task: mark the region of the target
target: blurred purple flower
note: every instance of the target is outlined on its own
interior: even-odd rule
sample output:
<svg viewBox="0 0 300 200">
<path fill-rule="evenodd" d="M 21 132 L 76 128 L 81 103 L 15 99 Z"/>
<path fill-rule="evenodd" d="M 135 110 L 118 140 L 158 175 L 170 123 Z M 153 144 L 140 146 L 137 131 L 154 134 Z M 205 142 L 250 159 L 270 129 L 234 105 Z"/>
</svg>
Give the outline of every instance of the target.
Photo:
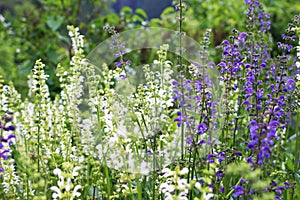
<svg viewBox="0 0 300 200">
<path fill-rule="evenodd" d="M 231 187 L 235 190 L 235 193 L 233 195 L 234 198 L 238 198 L 240 196 L 244 194 L 244 191 L 242 186 L 235 186 Z"/>
<path fill-rule="evenodd" d="M 202 134 L 206 132 L 207 130 L 207 125 L 204 123 L 200 123 L 197 127 L 197 132 L 198 134 Z"/>
</svg>

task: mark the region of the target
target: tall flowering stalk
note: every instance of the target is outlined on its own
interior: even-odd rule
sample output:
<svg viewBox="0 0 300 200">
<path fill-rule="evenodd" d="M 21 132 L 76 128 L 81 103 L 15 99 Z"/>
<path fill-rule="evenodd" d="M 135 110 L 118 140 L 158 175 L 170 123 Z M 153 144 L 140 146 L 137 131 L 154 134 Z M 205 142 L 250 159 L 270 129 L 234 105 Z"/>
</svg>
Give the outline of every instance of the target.
<svg viewBox="0 0 300 200">
<path fill-rule="evenodd" d="M 244 2 L 250 7 L 247 13 L 249 21 L 248 27 L 248 32 L 239 32 L 235 29 L 229 40 L 223 41 L 223 60 L 218 64 L 225 87 L 225 92 L 224 99 L 226 107 L 226 113 L 225 122 L 223 128 L 223 137 L 232 141 L 230 144 L 234 147 L 242 142 L 246 145 L 246 152 L 249 156 L 246 160 L 252 167 L 266 169 L 266 163 L 270 164 L 272 159 L 279 159 L 276 149 L 280 146 L 280 141 L 284 141 L 287 134 L 287 130 L 289 122 L 290 114 L 287 110 L 289 96 L 295 88 L 295 82 L 289 71 L 292 67 L 290 53 L 292 49 L 291 45 L 283 43 L 278 43 L 279 48 L 284 52 L 275 59 L 271 58 L 268 43 L 268 31 L 270 28 L 270 16 L 264 12 L 261 4 L 255 0 L 248 0 Z M 264 192 L 257 188 L 249 188 L 251 181 L 242 177 L 242 183 L 239 181 L 233 188 L 235 198 L 250 196 Z M 281 198 L 282 190 L 270 189 L 270 191 L 275 191 L 276 198 Z M 243 140 L 242 137 L 246 131 L 249 135 L 247 140 Z M 284 35 L 287 38 L 294 38 L 293 34 L 288 36 Z M 265 173 L 259 176 L 264 177 Z M 235 138 L 239 138 L 238 142 Z"/>
<path fill-rule="evenodd" d="M 178 107 L 177 116 L 174 120 L 179 128 L 181 135 L 181 159 L 179 163 L 181 165 L 188 165 L 188 171 L 187 182 L 189 183 L 195 181 L 197 168 L 196 165 L 202 165 L 201 161 L 209 151 L 213 154 L 213 147 L 217 141 L 215 137 L 216 129 L 216 122 L 217 104 L 214 99 L 215 97 L 214 90 L 216 90 L 210 76 L 207 72 L 212 65 L 209 64 L 208 59 L 209 56 L 208 51 L 210 37 L 210 29 L 205 34 L 202 45 L 202 49 L 199 56 L 200 60 L 200 63 L 194 63 L 188 66 L 184 65 L 182 61 L 182 51 L 184 51 L 181 45 L 181 39 L 183 34 L 182 27 L 182 22 L 184 19 L 182 12 L 186 6 L 181 0 L 177 6 L 179 13 L 179 38 L 178 67 L 179 75 L 175 81 L 173 81 L 174 89 L 173 91 L 174 95 L 174 101 Z M 192 190 L 186 197 L 193 200 L 194 194 Z"/>
<path fill-rule="evenodd" d="M 271 148 L 274 144 L 273 140 L 279 136 L 276 131 L 282 123 L 285 124 L 285 118 L 284 109 L 286 105 L 284 94 L 292 90 L 292 80 L 286 74 L 289 56 L 285 54 L 279 57 L 278 62 L 275 60 L 271 60 L 266 43 L 264 38 L 268 38 L 265 34 L 270 27 L 269 16 L 263 12 L 261 4 L 257 1 L 245 1 L 249 6 L 249 10 L 247 14 L 249 18 L 249 33 L 239 33 L 235 30 L 233 36 L 230 37 L 231 41 L 223 41 L 223 61 L 218 64 L 222 74 L 222 78 L 226 86 L 225 96 L 230 94 L 223 99 L 230 99 L 237 103 L 237 105 L 226 104 L 232 107 L 227 112 L 226 123 L 232 123 L 234 143 L 237 131 L 240 127 L 238 121 L 241 116 L 239 116 L 242 108 L 249 112 L 250 122 L 248 129 L 250 133 L 249 138 L 251 141 L 246 143 L 247 149 L 252 150 L 257 152 L 256 161 L 253 162 L 250 156 L 249 161 L 258 164 L 263 164 L 264 160 L 270 158 Z M 289 45 L 284 45 L 284 50 L 290 51 Z M 229 116 L 234 116 L 231 114 L 235 114 L 235 118 L 230 119 Z M 269 86 L 265 89 L 265 83 Z M 239 95 L 239 92 L 242 92 L 243 96 Z M 258 36 L 262 39 L 257 40 Z M 254 28 L 259 27 L 259 29 Z"/>
</svg>

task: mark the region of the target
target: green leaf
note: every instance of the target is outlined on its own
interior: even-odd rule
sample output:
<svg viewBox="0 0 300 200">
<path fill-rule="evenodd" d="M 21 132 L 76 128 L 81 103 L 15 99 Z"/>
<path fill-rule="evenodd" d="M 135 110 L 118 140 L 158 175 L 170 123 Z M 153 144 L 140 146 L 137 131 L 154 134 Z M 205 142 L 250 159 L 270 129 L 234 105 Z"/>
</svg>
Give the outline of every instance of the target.
<svg viewBox="0 0 300 200">
<path fill-rule="evenodd" d="M 122 14 L 131 14 L 132 13 L 132 9 L 130 7 L 126 6 L 122 8 L 120 12 Z"/>
<path fill-rule="evenodd" d="M 289 158 L 286 163 L 287 167 L 290 171 L 294 171 L 294 166 L 292 160 Z"/>
<path fill-rule="evenodd" d="M 54 31 L 55 31 L 62 25 L 64 18 L 63 16 L 58 16 L 56 17 L 52 16 L 48 16 L 46 22 L 49 27 Z"/>
<path fill-rule="evenodd" d="M 158 18 L 154 18 L 150 20 L 152 21 L 149 22 L 149 26 L 154 27 L 160 27 L 161 25 L 161 20 Z"/>
<path fill-rule="evenodd" d="M 143 17 L 144 19 L 144 20 L 148 18 L 147 14 L 146 13 L 143 9 L 137 8 L 135 12 L 135 14 Z"/>
<path fill-rule="evenodd" d="M 132 17 L 133 21 L 142 22 L 144 21 L 144 19 L 137 15 L 135 15 Z"/>
<path fill-rule="evenodd" d="M 174 13 L 175 11 L 173 7 L 169 7 L 167 8 L 163 11 L 161 15 L 167 15 L 171 13 Z"/>
</svg>

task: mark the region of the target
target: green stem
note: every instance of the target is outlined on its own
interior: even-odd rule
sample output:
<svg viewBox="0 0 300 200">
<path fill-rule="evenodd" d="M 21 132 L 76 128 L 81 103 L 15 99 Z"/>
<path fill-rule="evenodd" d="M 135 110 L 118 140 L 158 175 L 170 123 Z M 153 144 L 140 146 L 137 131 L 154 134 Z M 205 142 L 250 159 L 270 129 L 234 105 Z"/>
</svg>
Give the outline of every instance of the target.
<svg viewBox="0 0 300 200">
<path fill-rule="evenodd" d="M 106 184 L 107 188 L 107 193 L 108 197 L 107 195 L 108 199 L 109 199 L 111 195 L 111 182 L 109 174 L 108 167 L 105 165 L 104 167 L 105 175 L 107 182 L 107 186 Z"/>
<path fill-rule="evenodd" d="M 299 125 L 299 117 L 300 109 L 299 109 L 296 116 L 296 124 L 295 129 L 296 133 L 296 137 L 295 152 L 295 164 L 294 173 L 296 174 L 298 172 L 299 164 L 298 159 L 299 161 L 300 147 L 300 140 Z"/>
<path fill-rule="evenodd" d="M 131 196 L 131 200 L 135 200 L 134 195 L 134 193 L 132 191 L 132 186 L 131 181 L 128 173 L 127 175 L 128 181 L 128 185 Z"/>
<path fill-rule="evenodd" d="M 156 169 L 155 162 L 156 158 L 155 157 L 156 152 L 155 143 L 153 146 L 153 167 L 152 182 L 153 180 L 152 184 L 153 182 L 152 189 L 152 193 L 153 191 L 152 195 L 152 199 L 155 200 L 156 198 L 155 199 L 156 189 L 155 185 L 156 179 Z"/>
<path fill-rule="evenodd" d="M 138 195 L 137 193 L 138 197 L 137 196 L 138 200 L 142 200 L 142 189 L 141 184 L 139 180 L 139 178 L 136 178 L 137 187 Z"/>
<path fill-rule="evenodd" d="M 38 166 L 38 172 L 40 172 L 40 125 L 38 125 L 37 129 L 38 127 L 37 134 L 37 160 L 38 164 L 37 162 Z M 38 111 L 38 118 L 40 121 L 40 111 Z"/>
</svg>

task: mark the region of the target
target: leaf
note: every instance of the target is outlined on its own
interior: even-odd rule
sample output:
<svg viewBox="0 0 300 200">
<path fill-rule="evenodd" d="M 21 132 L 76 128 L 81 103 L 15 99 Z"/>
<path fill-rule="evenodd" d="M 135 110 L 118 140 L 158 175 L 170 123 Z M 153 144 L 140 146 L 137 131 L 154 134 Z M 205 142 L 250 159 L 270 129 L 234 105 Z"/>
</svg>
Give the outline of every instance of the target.
<svg viewBox="0 0 300 200">
<path fill-rule="evenodd" d="M 132 13 L 132 9 L 130 7 L 126 6 L 122 8 L 120 12 L 122 14 L 131 14 Z"/>
<path fill-rule="evenodd" d="M 167 15 L 171 13 L 174 13 L 175 11 L 173 7 L 169 7 L 167 8 L 163 11 L 161 15 L 163 15 L 161 16 Z"/>
<path fill-rule="evenodd" d="M 142 23 L 144 21 L 143 18 L 139 17 L 141 16 L 135 15 L 132 17 L 133 21 Z"/>
<path fill-rule="evenodd" d="M 294 166 L 292 160 L 289 158 L 286 163 L 287 167 L 290 171 L 294 171 Z"/>
<path fill-rule="evenodd" d="M 152 21 L 149 22 L 149 26 L 154 27 L 160 27 L 161 25 L 161 20 L 158 18 L 154 18 L 150 20 Z"/>
<path fill-rule="evenodd" d="M 56 17 L 52 16 L 48 16 L 46 22 L 49 27 L 54 31 L 55 31 L 62 25 L 64 18 L 63 16 L 58 16 Z"/>
<path fill-rule="evenodd" d="M 135 10 L 135 14 L 140 16 L 144 18 L 145 21 L 147 18 L 148 18 L 146 12 L 142 9 L 138 8 Z"/>
</svg>

